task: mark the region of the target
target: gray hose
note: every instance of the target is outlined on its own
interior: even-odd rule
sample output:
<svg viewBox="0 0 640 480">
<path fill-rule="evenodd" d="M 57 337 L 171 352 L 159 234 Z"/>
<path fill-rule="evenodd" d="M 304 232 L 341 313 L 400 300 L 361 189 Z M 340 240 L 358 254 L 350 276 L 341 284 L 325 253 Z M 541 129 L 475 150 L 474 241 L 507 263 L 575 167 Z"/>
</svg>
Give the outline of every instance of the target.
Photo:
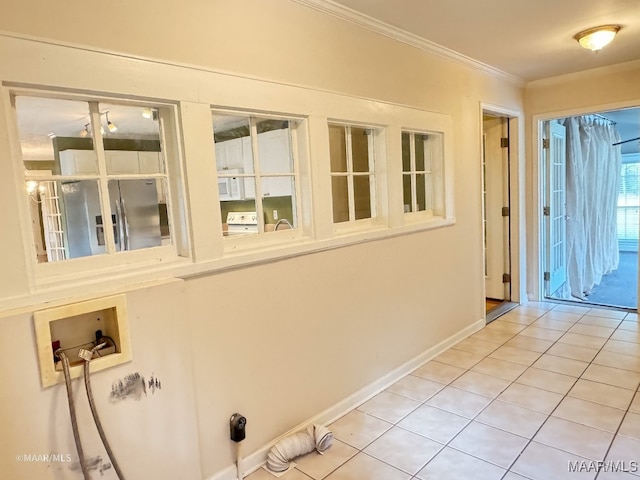
<svg viewBox="0 0 640 480">
<path fill-rule="evenodd" d="M 71 383 L 69 364 L 68 359 L 63 351 L 60 349 L 54 353 L 61 359 L 65 381 L 71 420 L 72 428 L 80 465 L 85 480 L 91 480 L 87 465 L 85 460 L 78 427 Z"/>
<path fill-rule="evenodd" d="M 126 480 L 118 464 L 108 441 L 100 420 L 95 404 L 90 383 L 90 362 L 95 352 L 107 344 L 103 343 L 96 346 L 89 351 L 83 350 L 79 351 L 79 356 L 84 359 L 84 380 L 88 399 L 91 412 L 99 434 L 108 456 L 119 480 Z"/>
</svg>

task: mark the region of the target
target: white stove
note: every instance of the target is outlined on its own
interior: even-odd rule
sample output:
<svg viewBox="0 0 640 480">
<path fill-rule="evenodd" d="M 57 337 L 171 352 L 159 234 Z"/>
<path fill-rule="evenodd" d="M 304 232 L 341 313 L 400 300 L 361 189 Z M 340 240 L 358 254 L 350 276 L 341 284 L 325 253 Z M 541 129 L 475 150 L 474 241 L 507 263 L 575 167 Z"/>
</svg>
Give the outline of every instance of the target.
<svg viewBox="0 0 640 480">
<path fill-rule="evenodd" d="M 228 236 L 236 235 L 258 233 L 258 229 L 257 216 L 256 212 L 229 212 L 227 218 Z"/>
</svg>

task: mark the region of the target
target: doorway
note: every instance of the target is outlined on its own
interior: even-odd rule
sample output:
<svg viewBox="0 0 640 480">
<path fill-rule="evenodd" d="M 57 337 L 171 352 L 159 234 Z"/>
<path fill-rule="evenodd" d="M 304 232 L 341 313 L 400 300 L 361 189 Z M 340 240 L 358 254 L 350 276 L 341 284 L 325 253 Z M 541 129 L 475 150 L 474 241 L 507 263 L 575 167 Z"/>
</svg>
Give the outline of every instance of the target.
<svg viewBox="0 0 640 480">
<path fill-rule="evenodd" d="M 511 242 L 510 167 L 510 125 L 509 118 L 483 111 L 482 159 L 483 183 L 483 220 L 485 291 L 485 301 L 487 321 L 490 321 L 509 309 L 511 300 L 511 257 L 510 252 Z"/>
<path fill-rule="evenodd" d="M 541 243 L 542 286 L 545 298 L 585 304 L 638 310 L 638 242 L 640 222 L 640 108 L 585 114 L 542 121 L 541 169 L 540 181 L 542 186 Z"/>
</svg>

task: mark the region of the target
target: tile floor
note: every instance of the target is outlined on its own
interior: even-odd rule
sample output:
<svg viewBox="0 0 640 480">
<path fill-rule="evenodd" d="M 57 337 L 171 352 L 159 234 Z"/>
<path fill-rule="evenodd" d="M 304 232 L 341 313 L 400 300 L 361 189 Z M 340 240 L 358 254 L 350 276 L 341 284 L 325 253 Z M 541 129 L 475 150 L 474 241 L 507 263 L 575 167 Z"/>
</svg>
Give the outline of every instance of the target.
<svg viewBox="0 0 640 480">
<path fill-rule="evenodd" d="M 640 332 L 637 314 L 548 303 L 530 303 L 513 310 L 443 353 L 329 426 L 335 437 L 333 446 L 322 456 L 314 452 L 296 459 L 297 467 L 282 476 L 282 480 L 461 480 L 553 480 L 557 479 L 640 480 Z M 246 478 L 250 480 L 274 480 L 274 476 L 261 469 Z"/>
</svg>

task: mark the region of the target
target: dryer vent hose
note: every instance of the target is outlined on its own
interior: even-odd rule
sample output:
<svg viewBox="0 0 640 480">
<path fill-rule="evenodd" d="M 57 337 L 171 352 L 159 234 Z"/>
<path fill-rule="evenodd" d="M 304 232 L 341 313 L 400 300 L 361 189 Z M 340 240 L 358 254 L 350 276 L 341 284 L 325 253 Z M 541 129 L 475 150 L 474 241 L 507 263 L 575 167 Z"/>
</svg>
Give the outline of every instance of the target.
<svg viewBox="0 0 640 480">
<path fill-rule="evenodd" d="M 267 458 L 267 468 L 273 472 L 282 472 L 287 470 L 291 460 L 301 455 L 309 453 L 315 450 L 321 454 L 331 446 L 333 439 L 333 434 L 325 427 L 318 425 L 312 425 L 305 430 L 286 437 L 276 443 L 269 452 Z"/>
</svg>

